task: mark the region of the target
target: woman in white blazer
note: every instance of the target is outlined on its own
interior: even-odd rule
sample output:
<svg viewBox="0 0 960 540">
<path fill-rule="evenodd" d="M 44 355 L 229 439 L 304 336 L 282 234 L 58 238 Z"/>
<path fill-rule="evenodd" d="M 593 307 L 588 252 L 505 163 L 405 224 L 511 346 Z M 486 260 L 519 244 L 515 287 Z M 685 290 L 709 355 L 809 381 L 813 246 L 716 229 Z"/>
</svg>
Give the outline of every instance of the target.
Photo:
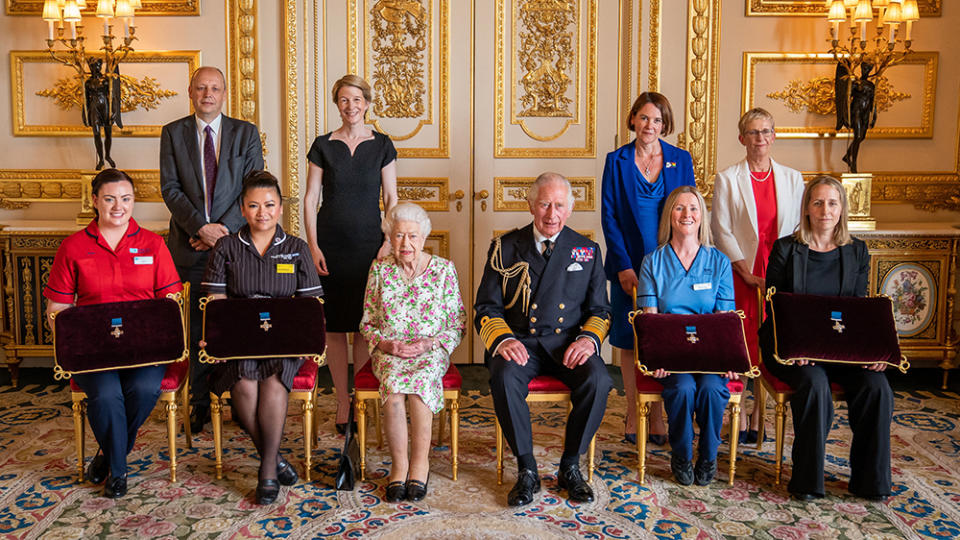
<svg viewBox="0 0 960 540">
<path fill-rule="evenodd" d="M 751 358 L 757 364 L 757 329 L 762 318 L 756 299 L 756 289 L 764 290 L 767 262 L 774 242 L 779 238 L 793 233 L 800 221 L 804 181 L 800 172 L 775 162 L 771 156 L 771 148 L 776 137 L 773 117 L 767 110 L 755 108 L 746 112 L 738 123 L 740 143 L 746 148 L 746 158 L 718 173 L 715 179 L 711 226 L 716 245 L 731 260 L 737 309 L 743 310 L 747 317 L 744 321 Z M 749 430 L 741 431 L 741 442 L 756 442 L 758 415 L 755 406 Z"/>
</svg>

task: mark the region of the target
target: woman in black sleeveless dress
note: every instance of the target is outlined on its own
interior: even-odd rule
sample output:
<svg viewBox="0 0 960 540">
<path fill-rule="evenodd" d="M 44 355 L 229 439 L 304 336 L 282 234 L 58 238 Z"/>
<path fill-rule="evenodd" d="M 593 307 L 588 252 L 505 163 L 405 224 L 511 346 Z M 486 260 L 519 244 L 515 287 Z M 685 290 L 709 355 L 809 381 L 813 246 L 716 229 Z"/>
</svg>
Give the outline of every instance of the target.
<svg viewBox="0 0 960 540">
<path fill-rule="evenodd" d="M 366 279 L 372 260 L 389 252 L 389 245 L 381 234 L 380 192 L 386 211 L 396 204 L 396 151 L 389 137 L 365 127 L 365 114 L 372 98 L 369 84 L 357 75 L 346 75 L 335 83 L 332 94 L 341 116 L 342 126 L 334 131 L 316 138 L 308 154 L 309 168 L 304 203 L 304 225 L 312 256 L 324 288 L 327 323 L 327 358 L 338 400 L 336 422 L 338 431 L 343 432 L 350 404 L 350 394 L 347 384 L 347 333 L 354 333 L 353 345 L 354 373 L 370 359 L 367 345 L 359 333 Z M 312 213 L 319 207 L 315 219 Z"/>
</svg>

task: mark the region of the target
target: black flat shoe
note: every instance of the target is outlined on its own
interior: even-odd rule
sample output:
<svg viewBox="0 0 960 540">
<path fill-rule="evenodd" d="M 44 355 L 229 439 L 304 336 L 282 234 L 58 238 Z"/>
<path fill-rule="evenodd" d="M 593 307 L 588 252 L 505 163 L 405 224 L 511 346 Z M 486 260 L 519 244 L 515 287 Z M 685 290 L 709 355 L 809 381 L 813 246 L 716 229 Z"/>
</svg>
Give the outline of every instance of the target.
<svg viewBox="0 0 960 540">
<path fill-rule="evenodd" d="M 110 498 L 120 498 L 127 494 L 127 479 L 126 474 L 122 476 L 116 477 L 111 476 L 107 478 L 104 490 L 104 496 Z"/>
<path fill-rule="evenodd" d="M 539 492 L 541 488 L 540 478 L 534 470 L 528 469 L 522 469 L 519 473 L 515 484 L 508 495 L 508 505 L 513 507 L 526 505 L 532 502 L 534 494 Z"/>
<path fill-rule="evenodd" d="M 259 481 L 256 490 L 256 503 L 259 505 L 266 505 L 273 504 L 277 499 L 279 492 L 279 482 L 275 479 L 264 479 Z"/>
<path fill-rule="evenodd" d="M 291 486 L 297 483 L 298 479 L 298 475 L 294 467 L 282 457 L 278 457 L 277 469 L 277 478 L 280 484 L 286 486 Z"/>
<path fill-rule="evenodd" d="M 568 491 L 568 499 L 576 502 L 585 503 L 594 501 L 594 495 L 592 489 L 586 481 L 583 476 L 578 465 L 575 464 L 564 468 L 561 468 L 557 475 L 557 482 L 559 487 Z"/>
<path fill-rule="evenodd" d="M 758 440 L 758 430 L 751 429 L 747 430 L 746 429 L 739 432 L 739 442 L 745 444 L 755 444 Z"/>
<path fill-rule="evenodd" d="M 408 479 L 405 486 L 406 494 L 406 499 L 413 502 L 419 502 L 426 496 L 429 479 L 429 474 L 428 477 L 424 482 L 412 479 Z"/>
<path fill-rule="evenodd" d="M 109 475 L 109 464 L 104 454 L 100 451 L 93 458 L 87 468 L 84 475 L 85 479 L 91 483 L 97 485 L 103 483 Z"/>
<path fill-rule="evenodd" d="M 388 484 L 386 488 L 386 494 L 385 501 L 393 503 L 405 500 L 407 496 L 407 489 L 405 483 L 402 481 L 393 481 Z"/>
<path fill-rule="evenodd" d="M 818 494 L 797 492 L 791 492 L 792 498 L 798 501 L 807 502 L 822 498 L 824 497 Z"/>
<path fill-rule="evenodd" d="M 674 454 L 671 458 L 671 470 L 677 482 L 682 485 L 687 486 L 691 485 L 694 481 L 694 471 L 692 462 Z"/>
<path fill-rule="evenodd" d="M 660 434 L 648 434 L 648 442 L 656 445 L 661 446 L 665 445 L 667 441 L 666 435 Z"/>
<path fill-rule="evenodd" d="M 710 484 L 714 478 L 717 472 L 717 464 L 716 460 L 710 460 L 698 459 L 694 472 L 694 484 L 701 486 L 705 486 Z"/>
</svg>

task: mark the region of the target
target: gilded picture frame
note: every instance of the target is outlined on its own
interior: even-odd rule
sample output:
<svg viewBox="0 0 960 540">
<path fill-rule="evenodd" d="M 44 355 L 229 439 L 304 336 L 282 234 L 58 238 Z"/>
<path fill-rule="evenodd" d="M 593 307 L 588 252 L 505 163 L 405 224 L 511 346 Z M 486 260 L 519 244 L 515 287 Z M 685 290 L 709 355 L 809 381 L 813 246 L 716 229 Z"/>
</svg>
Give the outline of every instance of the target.
<svg viewBox="0 0 960 540">
<path fill-rule="evenodd" d="M 835 130 L 835 109 L 833 105 L 833 84 L 836 62 L 830 53 L 806 52 L 743 52 L 742 93 L 741 114 L 754 107 L 765 107 L 778 119 L 776 129 L 778 138 L 799 138 L 850 137 L 849 132 Z M 933 134 L 939 54 L 936 50 L 911 53 L 902 63 L 887 70 L 884 75 L 889 84 L 885 84 L 891 111 L 880 111 L 877 125 L 868 132 L 867 138 L 932 138 Z M 911 107 L 909 123 L 892 123 L 890 112 L 902 102 Z M 759 83 L 761 75 L 757 73 L 765 67 L 780 70 L 763 79 L 774 83 Z M 905 67 L 912 67 L 923 75 L 915 78 L 901 76 Z M 791 109 L 800 101 L 807 101 L 804 109 Z M 795 121 L 796 115 L 807 116 L 807 121 Z M 788 74 L 791 67 L 795 68 L 795 75 Z M 881 87 L 876 97 L 880 101 Z M 911 84 L 917 91 L 910 91 Z"/>
<path fill-rule="evenodd" d="M 522 212 L 528 212 L 529 208 L 526 198 L 527 190 L 536 179 L 532 177 L 494 177 L 493 211 Z M 596 179 L 592 177 L 576 177 L 572 176 L 567 178 L 571 185 L 575 201 L 573 211 L 596 211 Z"/>
<path fill-rule="evenodd" d="M 825 17 L 826 11 L 824 0 L 744 0 L 746 16 L 790 16 Z M 918 0 L 918 6 L 922 17 L 941 17 L 942 4 L 943 0 Z"/>
<path fill-rule="evenodd" d="M 200 16 L 200 0 L 142 0 L 142 7 L 136 11 L 136 16 Z M 44 0 L 6 0 L 6 14 L 16 16 L 41 16 Z M 83 14 L 92 15 L 96 7 L 96 2 L 89 2 L 86 10 L 82 10 Z"/>
<path fill-rule="evenodd" d="M 75 119 L 75 123 L 65 124 L 36 124 L 31 122 L 27 112 L 27 99 L 47 99 L 34 95 L 27 96 L 25 66 L 32 64 L 47 64 L 54 66 L 58 63 L 45 51 L 10 51 L 10 78 L 13 115 L 13 136 L 72 137 L 88 137 L 92 134 L 90 128 L 83 125 L 80 109 L 76 108 L 65 111 Z M 183 79 L 160 81 L 158 89 L 175 91 L 178 99 L 187 105 L 179 116 L 185 116 L 192 113 L 192 106 L 186 93 L 189 75 L 200 65 L 201 53 L 198 49 L 183 51 L 135 51 L 129 54 L 121 65 L 121 75 L 125 74 L 123 68 L 133 64 L 184 64 Z M 162 125 L 176 116 L 167 115 L 156 115 L 157 124 L 125 124 L 123 128 L 114 128 L 113 137 L 159 137 Z M 73 70 L 63 65 L 58 71 L 58 77 L 69 78 L 74 75 Z M 44 87 L 54 87 L 57 80 L 42 81 Z M 57 107 L 52 100 L 43 107 Z M 102 56 L 102 53 L 90 53 L 89 56 Z"/>
</svg>

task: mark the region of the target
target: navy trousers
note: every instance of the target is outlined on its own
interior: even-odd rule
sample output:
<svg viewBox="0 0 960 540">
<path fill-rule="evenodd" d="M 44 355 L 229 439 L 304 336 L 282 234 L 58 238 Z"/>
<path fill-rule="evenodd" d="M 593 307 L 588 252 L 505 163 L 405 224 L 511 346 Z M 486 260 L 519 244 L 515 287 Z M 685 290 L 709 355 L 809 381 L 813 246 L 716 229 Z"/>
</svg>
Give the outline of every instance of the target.
<svg viewBox="0 0 960 540">
<path fill-rule="evenodd" d="M 694 415 L 700 430 L 699 459 L 710 461 L 716 460 L 719 446 L 723 417 L 730 395 L 727 385 L 727 379 L 719 375 L 707 374 L 674 374 L 658 380 L 663 386 L 662 397 L 669 422 L 668 435 L 672 453 L 690 461 L 692 460 L 694 431 L 693 427 Z"/>
<path fill-rule="evenodd" d="M 155 406 L 160 393 L 161 384 L 167 365 L 162 365 L 84 374 L 76 374 L 72 377 L 87 396 L 87 416 L 92 430 L 110 466 L 110 474 L 116 477 L 127 474 L 126 456 L 133 448 L 138 430 Z"/>
<path fill-rule="evenodd" d="M 532 453 L 533 449 L 529 407 L 526 402 L 529 381 L 538 375 L 548 375 L 558 378 L 571 390 L 572 409 L 566 424 L 564 454 L 581 455 L 588 449 L 591 440 L 602 422 L 612 381 L 600 356 L 594 354 L 582 365 L 570 369 L 556 362 L 540 347 L 532 348 L 528 346 L 529 358 L 525 366 L 506 360 L 499 354 L 488 361 L 491 392 L 496 414 L 508 443 L 516 456 Z"/>
<path fill-rule="evenodd" d="M 858 366 L 853 367 L 824 364 L 801 366 L 787 366 L 765 357 L 765 366 L 774 375 L 791 386 L 794 391 L 790 399 L 794 430 L 794 440 L 792 453 L 793 471 L 788 487 L 789 492 L 825 495 L 824 476 L 825 446 L 833 421 L 834 411 L 830 385 L 833 381 L 841 386 L 848 405 L 849 424 L 853 435 L 850 444 L 850 461 L 851 475 L 848 489 L 853 494 L 866 497 L 891 495 L 892 486 L 890 428 L 892 420 L 894 399 L 893 392 L 884 373 L 871 371 Z"/>
</svg>

